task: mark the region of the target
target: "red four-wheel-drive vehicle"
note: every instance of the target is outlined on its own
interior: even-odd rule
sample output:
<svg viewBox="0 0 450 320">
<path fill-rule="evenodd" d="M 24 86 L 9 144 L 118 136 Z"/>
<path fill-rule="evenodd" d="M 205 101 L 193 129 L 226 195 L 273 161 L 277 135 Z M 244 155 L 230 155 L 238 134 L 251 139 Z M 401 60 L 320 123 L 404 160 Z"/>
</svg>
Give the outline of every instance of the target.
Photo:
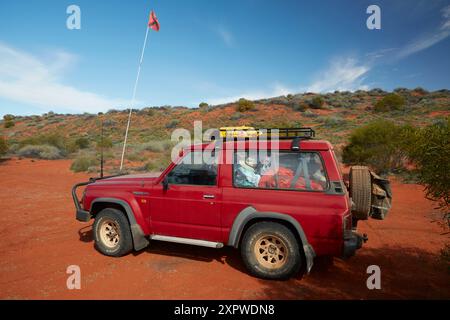
<svg viewBox="0 0 450 320">
<path fill-rule="evenodd" d="M 208 149 L 208 145 L 196 145 L 184 150 L 177 161 L 170 164 L 158 178 L 148 174 L 115 176 L 95 179 L 74 186 L 72 193 L 76 208 L 76 219 L 85 223 L 94 218 L 93 230 L 96 248 L 103 254 L 116 257 L 147 247 L 151 241 L 165 241 L 217 248 L 227 245 L 240 249 L 245 266 L 255 276 L 271 279 L 288 278 L 301 270 L 310 272 L 315 256 L 351 257 L 368 237 L 356 233 L 357 221 L 370 218 L 383 219 L 390 208 L 392 196 L 388 181 L 380 178 L 366 167 L 356 166 L 351 168 L 348 181 L 345 182 L 332 146 L 329 142 L 313 139 L 314 131 L 308 128 L 295 129 L 280 129 L 280 140 L 266 139 L 265 143 L 253 143 L 249 140 L 217 141 L 212 153 L 212 161 L 192 161 Z M 77 197 L 77 187 L 86 186 L 81 201 Z"/>
</svg>

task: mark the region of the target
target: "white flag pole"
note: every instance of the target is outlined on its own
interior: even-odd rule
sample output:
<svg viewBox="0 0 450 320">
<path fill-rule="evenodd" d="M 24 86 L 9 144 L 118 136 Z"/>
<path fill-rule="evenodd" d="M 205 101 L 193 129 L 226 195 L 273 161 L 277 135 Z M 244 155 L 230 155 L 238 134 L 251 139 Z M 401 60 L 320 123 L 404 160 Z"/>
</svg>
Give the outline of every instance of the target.
<svg viewBox="0 0 450 320">
<path fill-rule="evenodd" d="M 127 125 L 126 129 L 121 158 L 120 171 L 122 171 L 127 141 L 130 124 L 131 120 L 132 112 L 134 106 L 136 95 L 137 88 L 140 76 L 141 68 L 144 56 L 147 40 L 150 28 L 150 26 L 147 26 L 144 42 L 142 50 L 138 68 L 137 75 L 134 87 L 133 92 L 130 109 L 129 108 L 129 113 Z"/>
</svg>

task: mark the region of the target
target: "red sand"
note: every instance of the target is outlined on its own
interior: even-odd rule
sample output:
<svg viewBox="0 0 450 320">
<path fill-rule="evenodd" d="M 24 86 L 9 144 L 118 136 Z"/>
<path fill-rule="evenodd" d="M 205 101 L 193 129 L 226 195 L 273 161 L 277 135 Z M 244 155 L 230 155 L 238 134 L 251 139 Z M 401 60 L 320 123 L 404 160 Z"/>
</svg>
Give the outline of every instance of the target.
<svg viewBox="0 0 450 320">
<path fill-rule="evenodd" d="M 119 258 L 104 257 L 93 248 L 91 224 L 81 224 L 75 220 L 73 204 L 70 195 L 72 185 L 87 178 L 87 174 L 74 174 L 69 171 L 70 161 L 50 161 L 10 160 L 0 164 L 1 189 L 0 200 L 2 207 L 0 218 L 0 299 L 7 299 L 359 299 L 415 299 L 450 298 L 450 276 L 445 266 L 439 259 L 439 251 L 449 239 L 432 219 L 436 214 L 430 201 L 424 199 L 421 186 L 393 182 L 394 204 L 392 211 L 385 221 L 372 220 L 361 223 L 360 231 L 369 234 L 369 241 L 355 256 L 348 260 L 318 258 L 310 275 L 287 281 L 266 281 L 254 278 L 246 274 L 238 252 L 228 247 L 220 250 L 156 242 L 144 251 Z M 381 266 L 381 290 L 368 290 L 366 286 L 366 268 L 373 264 Z M 70 265 L 79 265 L 81 269 L 81 290 L 68 290 L 66 286 L 66 268 Z"/>
</svg>

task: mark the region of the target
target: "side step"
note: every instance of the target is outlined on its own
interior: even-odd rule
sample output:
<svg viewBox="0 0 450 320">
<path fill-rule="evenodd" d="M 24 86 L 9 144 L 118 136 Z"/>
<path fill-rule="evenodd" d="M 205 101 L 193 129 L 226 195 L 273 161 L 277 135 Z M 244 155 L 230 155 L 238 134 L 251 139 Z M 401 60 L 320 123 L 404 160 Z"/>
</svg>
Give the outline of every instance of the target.
<svg viewBox="0 0 450 320">
<path fill-rule="evenodd" d="M 151 235 L 149 239 L 153 240 L 171 242 L 183 244 L 186 244 L 200 246 L 214 248 L 221 248 L 224 246 L 223 243 L 217 242 L 213 242 L 202 240 L 186 238 L 173 237 L 169 236 L 159 235 Z"/>
</svg>

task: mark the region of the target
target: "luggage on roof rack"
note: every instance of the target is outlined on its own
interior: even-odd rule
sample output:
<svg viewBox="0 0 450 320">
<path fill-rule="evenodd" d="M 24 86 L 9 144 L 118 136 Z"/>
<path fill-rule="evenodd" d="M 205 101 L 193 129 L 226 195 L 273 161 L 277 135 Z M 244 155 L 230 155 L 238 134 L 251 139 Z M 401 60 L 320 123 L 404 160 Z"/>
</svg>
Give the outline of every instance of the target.
<svg viewBox="0 0 450 320">
<path fill-rule="evenodd" d="M 220 128 L 220 138 L 224 139 L 231 138 L 239 139 L 240 138 L 254 138 L 271 139 L 275 138 L 282 139 L 311 139 L 315 137 L 315 131 L 311 128 L 307 127 L 299 128 L 264 128 L 258 129 L 251 127 L 241 126 L 243 127 L 224 127 Z"/>
</svg>

